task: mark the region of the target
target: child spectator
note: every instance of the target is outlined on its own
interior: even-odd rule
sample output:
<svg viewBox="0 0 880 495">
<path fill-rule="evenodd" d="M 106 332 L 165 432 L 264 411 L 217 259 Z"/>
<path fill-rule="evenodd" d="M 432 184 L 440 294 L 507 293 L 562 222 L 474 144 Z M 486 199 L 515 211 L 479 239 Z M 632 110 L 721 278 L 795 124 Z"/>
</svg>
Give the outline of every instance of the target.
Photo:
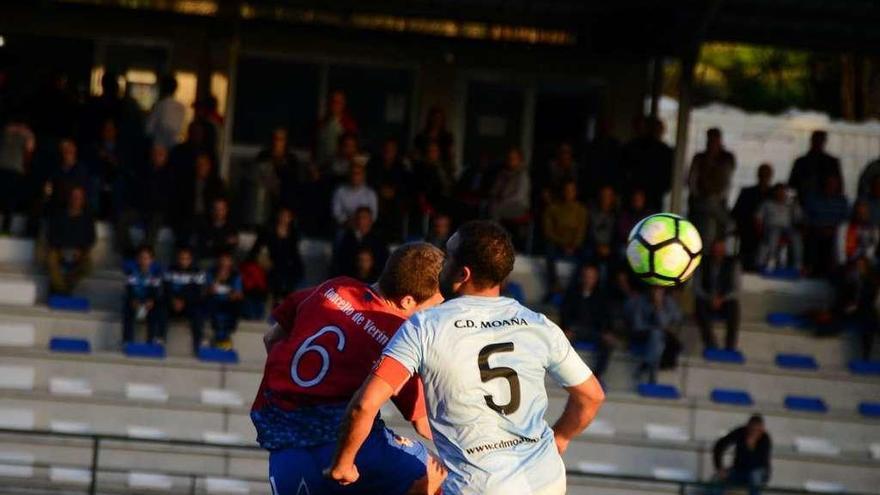
<svg viewBox="0 0 880 495">
<path fill-rule="evenodd" d="M 286 208 L 281 208 L 278 212 L 275 220 L 271 227 L 263 230 L 258 236 L 256 241 L 247 257 L 249 261 L 258 261 L 263 250 L 268 252 L 269 269 L 268 274 L 268 287 L 275 303 L 279 302 L 288 294 L 296 290 L 304 275 L 304 268 L 299 246 L 299 235 L 294 224 L 294 216 L 292 211 Z"/>
<path fill-rule="evenodd" d="M 136 321 L 147 321 L 147 341 L 155 344 L 164 345 L 166 330 L 161 304 L 162 290 L 162 275 L 159 266 L 155 263 L 153 251 L 149 246 L 144 245 L 138 248 L 136 255 L 136 263 L 127 275 L 126 288 L 123 307 L 123 345 L 134 342 L 134 325 Z"/>
<path fill-rule="evenodd" d="M 47 261 L 50 280 L 50 292 L 54 294 L 69 295 L 82 278 L 90 271 L 91 263 L 89 254 L 95 242 L 95 225 L 93 217 L 86 207 L 86 195 L 83 187 L 74 187 L 69 193 L 66 210 L 56 212 L 49 218 L 47 237 L 48 250 Z"/>
<path fill-rule="evenodd" d="M 799 272 L 802 267 L 802 260 L 803 244 L 798 226 L 802 218 L 802 214 L 799 204 L 790 198 L 785 185 L 779 183 L 774 186 L 770 200 L 764 202 L 758 210 L 756 216 L 756 222 L 762 234 L 762 240 L 759 252 L 759 265 L 766 270 L 772 270 L 776 260 L 781 239 L 786 236 L 790 248 L 791 260 L 790 265 Z"/>
<path fill-rule="evenodd" d="M 633 334 L 634 338 L 645 343 L 645 349 L 642 362 L 637 369 L 635 376 L 637 382 L 647 373 L 647 383 L 655 383 L 670 333 L 683 323 L 683 315 L 681 309 L 673 297 L 663 287 L 651 287 L 647 294 L 641 296 L 634 302 Z"/>
<path fill-rule="evenodd" d="M 197 250 L 200 261 L 211 260 L 221 253 L 234 250 L 238 243 L 238 232 L 229 219 L 229 210 L 228 201 L 224 198 L 218 198 L 213 201 L 210 216 L 202 221 L 196 234 Z"/>
<path fill-rule="evenodd" d="M 194 355 L 198 353 L 199 347 L 205 345 L 202 341 L 204 320 L 203 309 L 203 301 L 206 282 L 206 274 L 195 265 L 191 248 L 183 246 L 177 250 L 176 261 L 164 274 L 164 294 L 167 305 L 167 312 L 170 318 L 184 318 L 189 322 L 192 339 L 192 350 Z"/>
<path fill-rule="evenodd" d="M 223 252 L 218 257 L 215 266 L 208 275 L 207 304 L 207 313 L 210 319 L 213 331 L 213 346 L 226 350 L 232 350 L 231 334 L 236 330 L 240 313 L 240 306 L 243 299 L 243 287 L 241 277 L 235 268 L 233 256 L 228 252 Z"/>
<path fill-rule="evenodd" d="M 877 246 L 880 239 L 880 233 L 877 226 L 870 224 L 870 209 L 868 203 L 864 200 L 858 200 L 855 205 L 849 222 L 844 223 L 839 226 L 836 233 L 835 252 L 835 259 L 838 267 L 843 267 L 861 258 L 869 260 L 871 264 L 875 264 Z"/>
<path fill-rule="evenodd" d="M 556 264 L 558 260 L 563 259 L 577 261 L 582 255 L 581 251 L 586 236 L 588 221 L 588 213 L 586 207 L 577 200 L 578 193 L 577 184 L 574 180 L 568 180 L 563 183 L 561 190 L 561 198 L 548 206 L 543 215 L 543 229 L 546 242 L 546 261 L 548 301 L 551 295 L 561 292 L 558 282 Z"/>
</svg>

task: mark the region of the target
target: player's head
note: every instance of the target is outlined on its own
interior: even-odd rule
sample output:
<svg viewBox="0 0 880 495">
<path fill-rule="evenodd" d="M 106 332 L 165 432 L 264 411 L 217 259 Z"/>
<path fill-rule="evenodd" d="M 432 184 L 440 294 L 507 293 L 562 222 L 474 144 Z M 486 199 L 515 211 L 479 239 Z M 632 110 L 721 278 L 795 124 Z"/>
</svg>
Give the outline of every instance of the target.
<svg viewBox="0 0 880 495">
<path fill-rule="evenodd" d="M 447 257 L 440 275 L 440 287 L 444 297 L 448 298 L 470 291 L 481 291 L 500 287 L 513 269 L 515 254 L 511 238 L 505 229 L 496 223 L 488 221 L 473 221 L 463 224 L 447 242 Z"/>
<path fill-rule="evenodd" d="M 439 276 L 443 263 L 444 255 L 439 249 L 427 243 L 421 242 L 403 244 L 390 255 L 378 280 L 379 289 L 384 297 L 392 302 L 408 316 L 420 310 L 439 304 L 443 300 L 439 288 Z"/>
<path fill-rule="evenodd" d="M 177 249 L 176 258 L 177 263 L 180 268 L 187 269 L 192 266 L 193 262 L 193 256 L 192 249 L 188 246 L 182 246 Z"/>
</svg>

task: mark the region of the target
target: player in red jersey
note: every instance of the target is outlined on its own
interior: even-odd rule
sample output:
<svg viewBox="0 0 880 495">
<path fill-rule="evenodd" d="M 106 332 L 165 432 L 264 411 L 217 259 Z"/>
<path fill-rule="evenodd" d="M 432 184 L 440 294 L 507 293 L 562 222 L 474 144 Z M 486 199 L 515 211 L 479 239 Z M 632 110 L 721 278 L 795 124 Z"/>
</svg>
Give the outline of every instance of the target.
<svg viewBox="0 0 880 495">
<path fill-rule="evenodd" d="M 349 401 L 375 366 L 385 346 L 404 321 L 412 314 L 441 302 L 438 279 L 444 256 L 440 250 L 426 243 L 413 243 L 402 246 L 391 255 L 377 283 L 372 286 L 347 277 L 333 278 L 316 287 L 299 291 L 289 296 L 272 312 L 273 326 L 264 339 L 268 354 L 262 383 L 251 412 L 260 445 L 270 451 L 270 481 L 274 495 L 363 494 L 402 495 L 412 493 L 434 494 L 445 475 L 438 461 L 432 459 L 423 445 L 396 435 L 377 418 L 367 444 L 358 459 L 358 467 L 362 470 L 359 482 L 346 488 L 323 478 L 320 472 L 329 466 L 342 420 Z M 423 436 L 430 437 L 421 382 L 415 377 L 398 392 L 395 403 L 401 412 Z"/>
</svg>

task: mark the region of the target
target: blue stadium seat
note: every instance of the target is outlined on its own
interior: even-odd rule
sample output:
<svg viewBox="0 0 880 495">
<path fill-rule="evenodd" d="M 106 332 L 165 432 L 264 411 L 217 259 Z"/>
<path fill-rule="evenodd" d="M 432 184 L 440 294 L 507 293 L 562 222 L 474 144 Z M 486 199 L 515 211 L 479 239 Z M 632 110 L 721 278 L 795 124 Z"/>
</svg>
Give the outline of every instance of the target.
<svg viewBox="0 0 880 495">
<path fill-rule="evenodd" d="M 678 390 L 674 385 L 656 384 L 646 384 L 639 384 L 637 390 L 639 395 L 646 398 L 667 399 L 680 399 L 680 394 Z"/>
<path fill-rule="evenodd" d="M 48 308 L 65 311 L 75 311 L 84 312 L 89 310 L 90 304 L 88 299 L 81 297 L 54 295 L 50 295 L 47 301 Z"/>
<path fill-rule="evenodd" d="M 737 364 L 745 364 L 745 359 L 743 355 L 740 351 L 736 350 L 712 349 L 706 349 L 703 353 L 703 357 L 706 361 L 715 362 Z"/>
<path fill-rule="evenodd" d="M 133 357 L 145 358 L 164 359 L 166 355 L 166 351 L 163 345 L 147 343 L 130 343 L 125 345 L 123 351 L 126 356 Z"/>
<path fill-rule="evenodd" d="M 806 328 L 810 326 L 810 321 L 806 318 L 802 316 L 784 312 L 772 312 L 767 314 L 766 320 L 769 325 L 776 327 L 785 327 Z"/>
<path fill-rule="evenodd" d="M 596 348 L 596 344 L 594 342 L 586 341 L 576 341 L 573 345 L 576 350 L 586 352 L 595 352 Z"/>
<path fill-rule="evenodd" d="M 880 418 L 880 403 L 876 402 L 861 402 L 858 406 L 858 410 L 861 415 L 867 417 L 876 418 Z"/>
<path fill-rule="evenodd" d="M 766 278 L 778 279 L 785 280 L 796 280 L 800 278 L 800 273 L 797 269 L 791 268 L 777 268 L 773 270 L 766 270 L 762 271 L 762 275 Z"/>
<path fill-rule="evenodd" d="M 777 366 L 784 368 L 793 369 L 814 370 L 818 370 L 818 364 L 813 356 L 801 354 L 794 354 L 778 353 L 775 360 Z"/>
<path fill-rule="evenodd" d="M 854 360 L 849 362 L 849 368 L 852 373 L 859 374 L 880 375 L 880 361 L 874 361 Z"/>
<path fill-rule="evenodd" d="M 55 352 L 80 353 L 91 353 L 91 348 L 90 343 L 87 339 L 68 337 L 51 337 L 49 344 L 49 350 Z"/>
<path fill-rule="evenodd" d="M 716 388 L 711 391 L 710 398 L 714 403 L 742 406 L 751 406 L 755 403 L 747 391 L 736 389 L 724 389 Z"/>
<path fill-rule="evenodd" d="M 818 397 L 794 396 L 786 396 L 784 403 L 785 407 L 790 410 L 797 411 L 820 413 L 824 413 L 828 410 L 824 401 Z"/>
<path fill-rule="evenodd" d="M 237 352 L 234 350 L 225 350 L 208 347 L 201 347 L 198 352 L 198 359 L 202 361 L 232 364 L 237 364 L 239 360 Z"/>
</svg>

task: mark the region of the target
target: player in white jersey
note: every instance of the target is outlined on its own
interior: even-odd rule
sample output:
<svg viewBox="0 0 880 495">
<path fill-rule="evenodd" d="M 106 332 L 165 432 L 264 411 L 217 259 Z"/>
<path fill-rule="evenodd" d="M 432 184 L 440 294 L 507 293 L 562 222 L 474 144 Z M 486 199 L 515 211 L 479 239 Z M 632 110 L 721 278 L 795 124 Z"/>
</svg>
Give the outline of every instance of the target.
<svg viewBox="0 0 880 495">
<path fill-rule="evenodd" d="M 481 221 L 464 224 L 447 243 L 447 257 L 441 276 L 441 289 L 450 301 L 415 315 L 404 324 L 385 349 L 382 360 L 349 405 L 333 464 L 325 474 L 344 485 L 356 482 L 358 475 L 354 459 L 370 430 L 377 411 L 413 373 L 421 374 L 435 445 L 450 474 L 443 486 L 444 494 L 558 495 L 566 491 L 565 469 L 561 457 L 571 439 L 583 431 L 596 414 L 604 398 L 602 387 L 555 324 L 511 299 L 499 296 L 501 285 L 513 268 L 514 250 L 508 234 L 497 224 Z M 544 383 L 546 373 L 570 394 L 564 412 L 551 429 L 544 419 L 548 400 Z"/>
</svg>

